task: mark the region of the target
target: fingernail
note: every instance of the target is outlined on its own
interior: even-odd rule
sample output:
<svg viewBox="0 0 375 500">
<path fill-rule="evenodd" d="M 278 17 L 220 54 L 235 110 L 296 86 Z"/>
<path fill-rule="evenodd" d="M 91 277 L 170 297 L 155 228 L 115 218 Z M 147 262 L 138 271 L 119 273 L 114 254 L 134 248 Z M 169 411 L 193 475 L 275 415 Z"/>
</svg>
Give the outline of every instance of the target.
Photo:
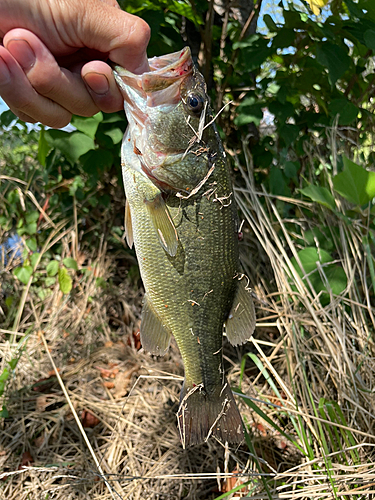
<svg viewBox="0 0 375 500">
<path fill-rule="evenodd" d="M 85 74 L 84 79 L 86 83 L 90 88 L 93 92 L 99 95 L 105 95 L 109 90 L 110 86 L 107 77 L 103 74 L 92 72 Z"/>
<path fill-rule="evenodd" d="M 7 44 L 7 48 L 8 50 L 18 62 L 22 68 L 22 69 L 27 70 L 31 68 L 35 64 L 36 58 L 35 54 L 33 50 L 27 41 L 20 39 L 11 39 Z"/>
<path fill-rule="evenodd" d="M 0 84 L 3 85 L 9 83 L 10 79 L 10 73 L 7 65 L 2 57 L 0 57 Z"/>
</svg>

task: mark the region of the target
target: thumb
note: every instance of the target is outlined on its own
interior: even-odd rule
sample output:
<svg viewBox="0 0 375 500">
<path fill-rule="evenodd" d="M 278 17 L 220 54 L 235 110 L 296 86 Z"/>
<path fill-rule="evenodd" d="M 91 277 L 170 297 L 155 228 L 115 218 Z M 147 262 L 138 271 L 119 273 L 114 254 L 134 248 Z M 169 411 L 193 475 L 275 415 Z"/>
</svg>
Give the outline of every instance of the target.
<svg viewBox="0 0 375 500">
<path fill-rule="evenodd" d="M 133 72 L 139 74 L 149 69 L 146 51 L 150 36 L 150 27 L 145 21 L 138 17 L 125 12 L 116 7 L 99 0 L 95 0 L 89 5 L 86 4 L 80 23 L 76 23 L 76 35 L 84 46 L 109 54 L 109 58 L 115 63 L 120 65 Z M 85 6 L 85 2 L 80 2 L 81 5 Z"/>
</svg>

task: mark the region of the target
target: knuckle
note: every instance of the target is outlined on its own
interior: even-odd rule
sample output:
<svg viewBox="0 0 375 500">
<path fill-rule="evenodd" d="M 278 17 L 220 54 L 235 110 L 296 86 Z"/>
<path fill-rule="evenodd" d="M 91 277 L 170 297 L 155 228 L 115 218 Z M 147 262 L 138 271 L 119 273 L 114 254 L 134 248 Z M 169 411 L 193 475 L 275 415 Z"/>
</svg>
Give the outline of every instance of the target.
<svg viewBox="0 0 375 500">
<path fill-rule="evenodd" d="M 34 89 L 41 95 L 45 97 L 49 97 L 54 95 L 58 92 L 58 88 L 55 81 L 50 78 L 46 78 L 41 75 L 33 75 L 32 79 L 29 76 L 29 80 Z"/>
<path fill-rule="evenodd" d="M 136 28 L 139 34 L 140 39 L 139 41 L 144 44 L 144 47 L 147 47 L 148 44 L 151 36 L 151 29 L 147 22 L 140 18 L 138 18 L 137 24 Z"/>
</svg>

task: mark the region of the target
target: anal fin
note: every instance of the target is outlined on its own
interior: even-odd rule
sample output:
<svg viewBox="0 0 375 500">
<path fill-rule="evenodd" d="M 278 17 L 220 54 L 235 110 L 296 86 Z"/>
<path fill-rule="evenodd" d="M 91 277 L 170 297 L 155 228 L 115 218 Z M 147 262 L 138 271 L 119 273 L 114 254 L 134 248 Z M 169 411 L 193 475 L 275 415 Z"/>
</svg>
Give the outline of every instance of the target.
<svg viewBox="0 0 375 500">
<path fill-rule="evenodd" d="M 163 324 L 146 295 L 145 295 L 142 312 L 140 330 L 141 344 L 145 350 L 153 354 L 160 355 L 164 355 L 168 349 L 171 337 L 171 332 Z"/>
<path fill-rule="evenodd" d="M 145 201 L 151 220 L 159 239 L 160 243 L 164 249 L 170 256 L 174 257 L 177 253 L 178 237 L 176 229 L 168 211 L 168 209 L 161 195 L 157 195 L 152 201 Z"/>
<path fill-rule="evenodd" d="M 231 310 L 226 321 L 226 335 L 230 343 L 234 346 L 246 343 L 250 338 L 255 328 L 256 320 L 255 310 L 250 290 L 248 287 L 248 278 L 244 275 L 240 275 L 234 279 L 238 279 L 238 285 L 236 294 L 234 298 Z"/>
</svg>

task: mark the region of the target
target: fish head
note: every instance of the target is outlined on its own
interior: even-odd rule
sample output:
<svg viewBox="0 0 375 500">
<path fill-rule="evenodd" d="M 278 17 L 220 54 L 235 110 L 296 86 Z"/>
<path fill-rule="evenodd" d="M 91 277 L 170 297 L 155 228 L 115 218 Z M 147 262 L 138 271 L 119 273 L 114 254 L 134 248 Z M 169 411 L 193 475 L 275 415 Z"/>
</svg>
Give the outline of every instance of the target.
<svg viewBox="0 0 375 500">
<path fill-rule="evenodd" d="M 123 156 L 128 156 L 131 149 L 137 157 L 137 162 L 133 156 L 132 167 L 144 173 L 163 190 L 181 190 L 188 192 L 206 175 L 209 168 L 207 158 L 193 153 L 203 148 L 205 139 L 205 125 L 210 117 L 209 102 L 206 85 L 203 77 L 195 67 L 191 55 L 190 49 L 187 47 L 179 52 L 149 59 L 150 70 L 140 75 L 136 75 L 118 66 L 114 66 L 114 75 L 124 99 L 124 107 L 129 123 L 129 127 L 123 146 Z"/>
</svg>

